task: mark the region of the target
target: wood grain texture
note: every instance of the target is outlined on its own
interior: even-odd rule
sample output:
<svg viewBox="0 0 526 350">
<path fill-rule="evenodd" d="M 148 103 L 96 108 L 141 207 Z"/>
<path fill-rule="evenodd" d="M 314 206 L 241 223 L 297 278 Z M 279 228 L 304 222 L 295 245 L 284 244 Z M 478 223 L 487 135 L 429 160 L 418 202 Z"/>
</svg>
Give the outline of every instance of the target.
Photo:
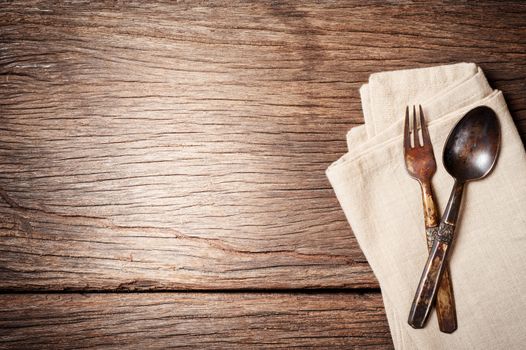
<svg viewBox="0 0 526 350">
<path fill-rule="evenodd" d="M 290 294 L 197 293 L 168 294 L 160 293 L 90 294 L 6 295 L 0 296 L 0 348 L 46 349 L 117 348 L 147 349 L 154 348 L 246 349 L 265 348 L 322 348 L 393 349 L 380 297 L 376 294 L 364 294 L 359 296 L 351 294 Z"/>
<path fill-rule="evenodd" d="M 487 4 L 427 4 L 339 2 L 310 4 L 273 2 L 230 2 L 156 3 L 128 2 L 120 7 L 111 2 L 52 5 L 40 2 L 3 3 L 0 24 L 0 193 L 4 203 L 0 205 L 0 289 L 8 290 L 219 289 L 313 288 L 320 287 L 363 288 L 378 287 L 323 173 L 327 166 L 345 152 L 345 132 L 362 121 L 358 90 L 372 72 L 473 60 L 482 66 L 495 87 L 503 90 L 523 138 L 526 133 L 526 4 L 507 2 Z"/>
</svg>

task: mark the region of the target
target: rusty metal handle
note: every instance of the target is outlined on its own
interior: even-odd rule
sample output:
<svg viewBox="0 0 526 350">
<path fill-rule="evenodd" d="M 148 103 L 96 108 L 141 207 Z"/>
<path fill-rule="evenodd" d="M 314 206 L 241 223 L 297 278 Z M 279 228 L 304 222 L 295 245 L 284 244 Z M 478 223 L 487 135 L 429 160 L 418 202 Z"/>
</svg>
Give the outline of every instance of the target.
<svg viewBox="0 0 526 350">
<path fill-rule="evenodd" d="M 437 313 L 437 317 L 440 331 L 446 333 L 453 333 L 457 328 L 457 324 L 456 309 L 452 285 L 448 267 L 446 266 L 443 276 L 438 287 L 437 297 L 435 305 Z M 430 182 L 423 182 L 421 183 L 426 229 L 426 236 L 428 251 L 431 252 L 434 240 L 438 233 L 438 211 Z"/>
<path fill-rule="evenodd" d="M 436 299 L 436 308 L 440 331 L 446 333 L 453 333 L 457 329 L 458 325 L 457 323 L 456 308 L 449 268 L 446 261 L 446 264 L 439 286 Z"/>
<path fill-rule="evenodd" d="M 433 245 L 421 277 L 411 308 L 408 320 L 408 323 L 415 328 L 423 328 L 426 321 L 429 315 L 431 308 L 436 296 L 438 287 L 444 270 L 445 272 L 447 252 L 448 254 L 449 243 L 440 239 L 440 232 L 443 228 L 442 224 Z"/>
<path fill-rule="evenodd" d="M 446 264 L 448 250 L 452 242 L 455 230 L 456 221 L 459 215 L 464 186 L 464 182 L 456 180 L 454 185 L 431 250 L 420 280 L 410 311 L 408 322 L 413 328 L 422 328 L 429 315 L 432 305 L 437 293 L 437 288 L 441 281 L 442 275 L 446 269 L 447 263 Z"/>
<path fill-rule="evenodd" d="M 457 322 L 455 300 L 448 266 L 446 266 L 438 288 L 435 306 L 437 313 L 437 317 L 440 331 L 446 333 L 453 333 L 457 328 Z M 429 253 L 431 252 L 434 239 L 438 232 L 438 227 L 426 228 L 426 233 Z"/>
</svg>

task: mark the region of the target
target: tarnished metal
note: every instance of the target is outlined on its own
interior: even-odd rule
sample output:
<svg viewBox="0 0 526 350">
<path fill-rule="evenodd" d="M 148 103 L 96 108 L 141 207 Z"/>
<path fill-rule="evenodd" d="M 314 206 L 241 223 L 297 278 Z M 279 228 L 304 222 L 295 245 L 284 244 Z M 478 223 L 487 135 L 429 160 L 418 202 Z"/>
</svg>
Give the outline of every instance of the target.
<svg viewBox="0 0 526 350">
<path fill-rule="evenodd" d="M 436 237 L 436 239 L 440 241 L 448 244 L 452 242 L 453 238 L 454 230 L 455 226 L 451 224 L 445 222 L 443 223 L 442 223 L 439 230 L 437 230 Z"/>
<path fill-rule="evenodd" d="M 432 146 L 423 111 L 421 106 L 419 106 L 419 115 L 420 127 L 418 127 L 416 109 L 413 105 L 412 128 L 410 128 L 409 107 L 407 107 L 406 112 L 404 131 L 404 155 L 406 168 L 410 176 L 419 182 L 421 187 L 424 212 L 424 218 L 426 230 L 426 237 L 429 251 L 438 232 L 439 216 L 432 188 L 431 181 L 432 177 L 436 171 L 436 163 Z M 439 294 L 436 305 L 439 327 L 442 332 L 450 333 L 457 329 L 457 322 L 454 298 L 452 287 L 448 272 L 446 272 L 439 289 Z M 420 143 L 419 133 L 421 129 L 422 139 Z"/>
<path fill-rule="evenodd" d="M 426 227 L 426 236 L 428 247 L 428 249 L 431 249 L 433 242 L 433 241 L 438 233 L 438 226 L 434 226 L 436 227 Z"/>
<path fill-rule="evenodd" d="M 449 135 L 444 148 L 443 161 L 445 168 L 456 180 L 449 200 L 441 221 L 438 233 L 425 266 L 414 298 L 409 317 L 409 324 L 416 328 L 422 328 L 429 314 L 434 299 L 437 294 L 437 286 L 444 280 L 448 255 L 454 235 L 456 222 L 459 214 L 464 185 L 466 182 L 480 179 L 484 177 L 492 170 L 498 155 L 500 144 L 500 126 L 497 116 L 491 108 L 484 106 L 480 106 L 471 110 L 458 122 Z"/>
</svg>

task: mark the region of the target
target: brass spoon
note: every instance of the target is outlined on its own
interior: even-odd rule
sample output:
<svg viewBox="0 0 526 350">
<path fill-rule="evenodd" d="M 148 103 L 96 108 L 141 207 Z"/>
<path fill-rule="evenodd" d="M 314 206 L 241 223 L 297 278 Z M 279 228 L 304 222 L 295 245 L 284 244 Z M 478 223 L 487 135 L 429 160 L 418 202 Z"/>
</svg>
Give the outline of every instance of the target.
<svg viewBox="0 0 526 350">
<path fill-rule="evenodd" d="M 449 174 L 456 179 L 448 203 L 441 220 L 438 233 L 434 242 L 419 283 L 410 312 L 408 322 L 413 328 L 422 328 L 428 316 L 435 297 L 440 280 L 445 269 L 448 251 L 454 236 L 455 226 L 458 216 L 465 182 L 481 179 L 486 176 L 494 166 L 500 147 L 500 123 L 495 113 L 490 107 L 480 106 L 471 110 L 458 122 L 449 135 L 443 150 L 443 164 Z"/>
</svg>

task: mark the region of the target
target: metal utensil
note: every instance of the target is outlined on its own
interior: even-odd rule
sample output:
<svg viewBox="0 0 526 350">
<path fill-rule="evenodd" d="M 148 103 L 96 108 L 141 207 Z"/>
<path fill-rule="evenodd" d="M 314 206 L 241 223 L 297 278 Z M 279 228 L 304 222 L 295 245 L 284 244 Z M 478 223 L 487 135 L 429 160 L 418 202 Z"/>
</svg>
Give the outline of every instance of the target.
<svg viewBox="0 0 526 350">
<path fill-rule="evenodd" d="M 436 202 L 432 188 L 431 180 L 436 170 L 436 163 L 432 146 L 423 111 L 421 106 L 419 106 L 419 114 L 420 128 L 422 136 L 422 142 L 420 144 L 415 105 L 413 106 L 412 125 L 412 129 L 410 128 L 409 107 L 406 108 L 404 132 L 404 157 L 407 170 L 410 176 L 419 182 L 421 188 L 427 244 L 428 250 L 430 251 L 435 237 L 438 230 L 439 218 Z M 453 292 L 448 270 L 447 266 L 445 271 L 438 290 L 436 306 L 439 327 L 442 332 L 451 333 L 457 329 L 457 324 L 456 311 Z M 413 139 L 413 145 L 410 143 Z"/>
<path fill-rule="evenodd" d="M 471 110 L 458 122 L 449 135 L 444 147 L 443 162 L 446 169 L 455 179 L 455 181 L 451 195 L 441 221 L 438 232 L 421 277 L 413 302 L 408 320 L 409 324 L 415 328 L 422 328 L 427 318 L 437 291 L 437 287 L 445 270 L 445 264 L 454 234 L 456 222 L 458 217 L 465 182 L 481 179 L 486 176 L 492 169 L 496 161 L 500 146 L 500 123 L 495 113 L 490 107 L 480 106 Z"/>
</svg>

